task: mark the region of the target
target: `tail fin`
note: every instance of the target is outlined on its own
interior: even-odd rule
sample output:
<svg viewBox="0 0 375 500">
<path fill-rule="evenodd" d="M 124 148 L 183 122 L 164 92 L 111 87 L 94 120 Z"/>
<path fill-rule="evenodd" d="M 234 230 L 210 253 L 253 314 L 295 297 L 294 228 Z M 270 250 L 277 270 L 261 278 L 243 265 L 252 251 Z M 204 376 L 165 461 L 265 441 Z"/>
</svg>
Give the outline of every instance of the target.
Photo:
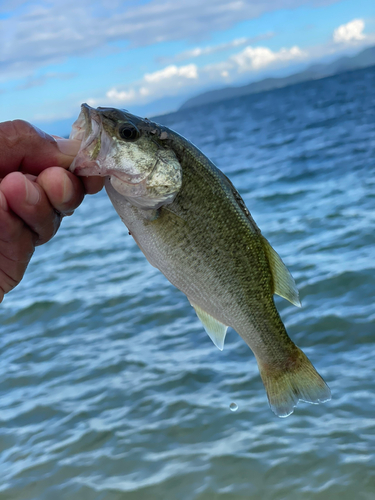
<svg viewBox="0 0 375 500">
<path fill-rule="evenodd" d="M 287 417 L 292 413 L 299 400 L 314 404 L 322 403 L 331 400 L 331 393 L 329 388 L 306 356 L 299 348 L 295 346 L 296 350 L 283 368 L 279 367 L 276 368 L 261 362 L 258 358 L 258 365 L 263 382 L 266 389 L 270 407 L 275 414 L 280 417 Z"/>
</svg>

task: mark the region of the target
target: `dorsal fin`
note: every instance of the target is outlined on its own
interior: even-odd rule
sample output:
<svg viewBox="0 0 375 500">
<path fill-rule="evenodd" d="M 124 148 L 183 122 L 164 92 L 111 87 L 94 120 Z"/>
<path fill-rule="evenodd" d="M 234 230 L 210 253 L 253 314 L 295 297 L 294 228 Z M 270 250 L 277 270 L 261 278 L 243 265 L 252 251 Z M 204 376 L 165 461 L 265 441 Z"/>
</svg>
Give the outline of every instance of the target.
<svg viewBox="0 0 375 500">
<path fill-rule="evenodd" d="M 280 257 L 267 240 L 262 236 L 263 245 L 268 258 L 273 278 L 274 290 L 272 292 L 286 299 L 298 307 L 301 307 L 301 303 L 299 298 L 299 294 L 294 279 Z"/>
<path fill-rule="evenodd" d="M 227 330 L 228 327 L 217 320 L 212 316 L 197 305 L 190 301 L 191 305 L 195 310 L 198 317 L 202 323 L 207 333 L 215 345 L 217 347 L 222 351 L 224 347 L 224 342 Z"/>
</svg>

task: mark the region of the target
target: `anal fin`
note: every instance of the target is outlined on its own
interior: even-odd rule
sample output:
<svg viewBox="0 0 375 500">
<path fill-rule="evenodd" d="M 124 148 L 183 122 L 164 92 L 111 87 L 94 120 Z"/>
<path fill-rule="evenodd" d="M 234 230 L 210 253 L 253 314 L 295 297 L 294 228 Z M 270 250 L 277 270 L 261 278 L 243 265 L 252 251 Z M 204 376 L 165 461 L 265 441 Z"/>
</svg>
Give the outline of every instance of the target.
<svg viewBox="0 0 375 500">
<path fill-rule="evenodd" d="M 228 327 L 216 319 L 197 305 L 191 302 L 190 302 L 202 324 L 208 335 L 218 349 L 223 350 L 225 338 Z"/>
</svg>

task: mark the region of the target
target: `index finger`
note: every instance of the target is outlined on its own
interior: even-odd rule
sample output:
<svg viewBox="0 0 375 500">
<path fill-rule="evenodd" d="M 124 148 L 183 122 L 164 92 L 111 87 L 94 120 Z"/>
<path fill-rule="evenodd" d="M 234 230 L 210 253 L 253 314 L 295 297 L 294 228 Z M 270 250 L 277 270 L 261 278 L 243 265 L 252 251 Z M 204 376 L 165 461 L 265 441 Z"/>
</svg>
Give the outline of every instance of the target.
<svg viewBox="0 0 375 500">
<path fill-rule="evenodd" d="M 0 123 L 0 177 L 5 177 L 8 173 L 19 170 L 36 176 L 42 171 L 51 166 L 58 166 L 68 169 L 79 149 L 80 141 L 67 140 L 61 139 L 56 140 L 51 136 L 25 121 L 21 120 L 14 120 Z"/>
</svg>

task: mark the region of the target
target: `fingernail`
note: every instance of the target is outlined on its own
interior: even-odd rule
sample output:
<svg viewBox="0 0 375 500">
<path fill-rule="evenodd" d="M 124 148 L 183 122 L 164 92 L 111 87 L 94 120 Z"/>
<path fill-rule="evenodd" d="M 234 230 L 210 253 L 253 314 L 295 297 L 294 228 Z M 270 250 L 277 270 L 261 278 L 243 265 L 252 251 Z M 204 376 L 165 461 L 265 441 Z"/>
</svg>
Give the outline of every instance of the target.
<svg viewBox="0 0 375 500">
<path fill-rule="evenodd" d="M 8 204 L 4 194 L 1 191 L 0 193 L 0 204 L 1 208 L 5 211 L 8 211 Z"/>
<path fill-rule="evenodd" d="M 81 145 L 81 141 L 70 139 L 55 139 L 59 150 L 62 153 L 69 156 L 76 156 L 79 150 Z"/>
<path fill-rule="evenodd" d="M 40 198 L 40 193 L 36 186 L 34 182 L 32 182 L 25 178 L 26 196 L 26 202 L 31 205 L 35 205 L 39 202 Z"/>
<path fill-rule="evenodd" d="M 64 177 L 63 186 L 62 204 L 68 203 L 73 197 L 74 195 L 74 190 L 73 185 L 71 181 L 67 175 L 65 175 Z"/>
</svg>

